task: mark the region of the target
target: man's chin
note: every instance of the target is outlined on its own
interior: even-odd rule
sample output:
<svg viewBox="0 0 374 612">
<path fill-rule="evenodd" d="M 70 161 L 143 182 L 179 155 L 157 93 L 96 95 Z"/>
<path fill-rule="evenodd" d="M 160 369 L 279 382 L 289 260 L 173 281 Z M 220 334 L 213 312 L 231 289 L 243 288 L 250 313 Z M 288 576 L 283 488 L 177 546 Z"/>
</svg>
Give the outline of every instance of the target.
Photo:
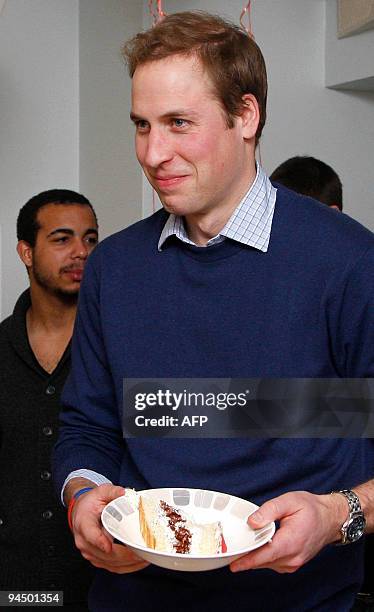
<svg viewBox="0 0 374 612">
<path fill-rule="evenodd" d="M 57 297 L 61 302 L 71 304 L 77 302 L 81 282 L 79 281 L 66 283 L 66 281 L 57 282 L 53 282 L 47 277 L 35 272 L 33 281 L 45 295 Z"/>
<path fill-rule="evenodd" d="M 72 303 L 76 303 L 78 299 L 80 285 L 76 288 L 69 289 L 55 288 L 53 291 L 54 295 L 59 298 L 62 302 L 71 304 Z"/>
<path fill-rule="evenodd" d="M 189 213 L 189 208 L 185 203 L 174 201 L 168 198 L 160 198 L 162 205 L 166 212 L 173 214 L 177 216 L 184 216 Z"/>
</svg>

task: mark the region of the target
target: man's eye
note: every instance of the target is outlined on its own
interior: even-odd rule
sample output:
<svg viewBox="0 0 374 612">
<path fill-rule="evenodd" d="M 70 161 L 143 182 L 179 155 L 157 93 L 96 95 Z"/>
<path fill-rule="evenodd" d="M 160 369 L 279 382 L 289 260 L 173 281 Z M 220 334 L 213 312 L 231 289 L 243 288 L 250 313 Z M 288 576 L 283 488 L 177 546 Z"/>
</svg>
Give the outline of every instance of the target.
<svg viewBox="0 0 374 612">
<path fill-rule="evenodd" d="M 62 243 L 66 242 L 69 238 L 67 236 L 63 236 L 58 238 L 57 238 L 53 241 L 57 243 Z"/>
<path fill-rule="evenodd" d="M 135 123 L 136 129 L 140 131 L 144 131 L 148 129 L 149 125 L 147 121 L 143 120 L 137 120 Z"/>
<path fill-rule="evenodd" d="M 98 238 L 95 236 L 90 236 L 89 238 L 88 236 L 86 240 L 88 244 L 92 245 L 96 245 L 98 242 Z"/>
<path fill-rule="evenodd" d="M 175 118 L 174 120 L 173 118 L 173 122 L 176 127 L 185 127 L 187 125 L 187 121 L 183 119 L 179 118 Z"/>
</svg>

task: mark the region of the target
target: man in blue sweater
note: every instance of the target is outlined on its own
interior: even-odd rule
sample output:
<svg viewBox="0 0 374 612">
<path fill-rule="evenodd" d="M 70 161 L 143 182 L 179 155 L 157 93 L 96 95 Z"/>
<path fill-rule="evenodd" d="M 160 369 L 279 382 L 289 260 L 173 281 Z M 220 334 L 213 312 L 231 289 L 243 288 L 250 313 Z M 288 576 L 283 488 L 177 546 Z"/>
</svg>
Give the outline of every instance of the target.
<svg viewBox="0 0 374 612">
<path fill-rule="evenodd" d="M 374 375 L 371 274 L 374 249 L 373 236 L 356 222 L 315 202 L 303 203 L 303 198 L 283 188 L 275 189 L 255 161 L 255 149 L 265 123 L 267 86 L 264 60 L 256 44 L 236 26 L 204 13 L 171 14 L 150 31 L 137 35 L 124 49 L 133 83 L 131 116 L 135 126 L 136 155 L 165 209 L 104 241 L 90 258 L 83 283 L 73 345 L 73 369 L 65 391 L 61 435 L 55 451 L 55 480 L 67 506 L 77 548 L 99 569 L 90 594 L 90 611 L 188 610 L 321 611 L 349 611 L 362 577 L 362 543 L 351 527 L 366 516 L 366 531 L 374 531 L 373 447 L 371 441 L 356 439 L 199 439 L 125 438 L 122 430 L 123 378 L 365 377 Z M 123 487 L 143 489 L 169 486 L 203 488 L 224 491 L 257 502 L 261 507 L 248 521 L 254 529 L 276 519 L 280 525 L 272 542 L 242 557 L 229 568 L 203 573 L 174 572 L 148 565 L 123 546 L 113 543 L 101 527 L 100 514 L 106 503 L 123 493 Z M 353 542 L 350 546 L 329 546 L 342 540 Z"/>
</svg>

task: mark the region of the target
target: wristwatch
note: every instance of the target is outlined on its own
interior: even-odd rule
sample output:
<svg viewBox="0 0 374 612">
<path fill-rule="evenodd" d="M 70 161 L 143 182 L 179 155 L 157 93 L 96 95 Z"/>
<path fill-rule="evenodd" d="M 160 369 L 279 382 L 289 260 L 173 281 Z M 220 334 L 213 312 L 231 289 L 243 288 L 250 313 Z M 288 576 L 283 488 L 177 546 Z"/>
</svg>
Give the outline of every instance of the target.
<svg viewBox="0 0 374 612">
<path fill-rule="evenodd" d="M 362 510 L 359 498 L 352 490 L 340 490 L 333 493 L 338 493 L 344 496 L 347 500 L 349 508 L 349 516 L 340 529 L 342 537 L 340 542 L 337 543 L 344 545 L 355 542 L 361 538 L 364 533 L 366 522 L 364 514 Z"/>
</svg>

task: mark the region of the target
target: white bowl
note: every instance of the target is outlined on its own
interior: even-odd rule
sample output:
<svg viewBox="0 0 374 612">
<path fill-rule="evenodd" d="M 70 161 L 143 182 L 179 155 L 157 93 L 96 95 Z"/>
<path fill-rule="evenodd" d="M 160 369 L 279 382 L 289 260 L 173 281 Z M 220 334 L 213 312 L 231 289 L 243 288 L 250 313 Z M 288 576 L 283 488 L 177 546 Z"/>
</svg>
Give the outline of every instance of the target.
<svg viewBox="0 0 374 612">
<path fill-rule="evenodd" d="M 220 521 L 222 525 L 224 538 L 227 546 L 227 552 L 208 556 L 193 556 L 189 554 L 159 552 L 153 549 L 146 547 L 140 531 L 138 510 L 135 502 L 133 491 L 129 489 L 128 493 L 110 502 L 104 509 L 101 516 L 102 522 L 106 530 L 115 538 L 126 545 L 144 560 L 164 568 L 183 571 L 203 571 L 215 569 L 225 566 L 246 553 L 259 547 L 270 541 L 275 531 L 275 526 L 273 522 L 258 530 L 253 530 L 247 523 L 247 518 L 259 507 L 253 503 L 225 493 L 199 489 L 181 488 L 160 488 L 138 492 L 166 502 L 171 505 L 184 510 L 199 523 Z"/>
</svg>

